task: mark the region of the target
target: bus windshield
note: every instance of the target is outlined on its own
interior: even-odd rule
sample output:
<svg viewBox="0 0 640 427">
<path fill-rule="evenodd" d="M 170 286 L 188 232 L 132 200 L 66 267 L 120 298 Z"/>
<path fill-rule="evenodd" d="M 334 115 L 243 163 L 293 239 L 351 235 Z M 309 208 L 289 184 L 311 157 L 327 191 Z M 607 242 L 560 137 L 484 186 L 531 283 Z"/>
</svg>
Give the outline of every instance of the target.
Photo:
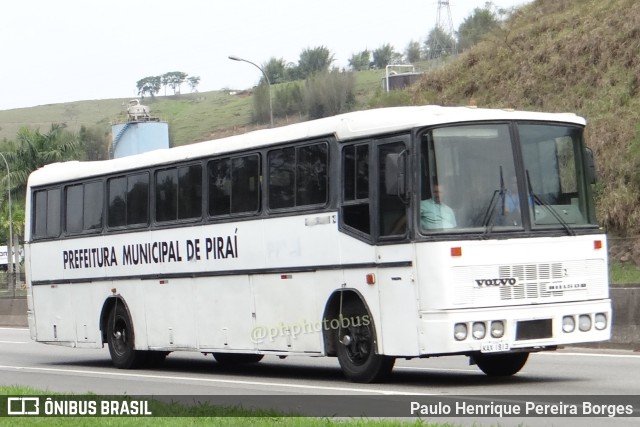
<svg viewBox="0 0 640 427">
<path fill-rule="evenodd" d="M 541 123 L 521 123 L 514 126 L 508 123 L 451 126 L 431 129 L 422 134 L 420 157 L 420 229 L 423 234 L 450 232 L 483 232 L 535 229 L 563 228 L 571 232 L 574 226 L 596 225 L 585 176 L 581 127 Z M 520 145 L 514 154 L 513 134 Z"/>
</svg>

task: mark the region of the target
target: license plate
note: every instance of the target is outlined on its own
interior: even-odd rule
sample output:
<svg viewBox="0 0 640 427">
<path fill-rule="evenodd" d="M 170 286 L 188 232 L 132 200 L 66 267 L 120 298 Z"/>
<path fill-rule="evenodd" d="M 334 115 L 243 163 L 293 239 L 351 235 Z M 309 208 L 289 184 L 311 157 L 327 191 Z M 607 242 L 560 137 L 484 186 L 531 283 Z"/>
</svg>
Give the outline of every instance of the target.
<svg viewBox="0 0 640 427">
<path fill-rule="evenodd" d="M 492 342 L 482 343 L 481 346 L 481 352 L 484 353 L 500 352 L 509 351 L 510 347 L 509 343 L 504 341 L 500 341 L 498 342 Z"/>
</svg>

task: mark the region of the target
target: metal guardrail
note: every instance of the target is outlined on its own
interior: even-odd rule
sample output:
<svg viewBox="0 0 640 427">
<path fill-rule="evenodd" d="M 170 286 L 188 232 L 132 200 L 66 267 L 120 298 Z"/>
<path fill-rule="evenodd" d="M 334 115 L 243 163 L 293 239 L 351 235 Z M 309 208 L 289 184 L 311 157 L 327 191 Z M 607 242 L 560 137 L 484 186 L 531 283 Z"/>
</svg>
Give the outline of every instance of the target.
<svg viewBox="0 0 640 427">
<path fill-rule="evenodd" d="M 0 272 L 0 298 L 21 298 L 26 297 L 27 293 L 25 277 L 25 273 L 20 273 L 18 274 L 14 273 Z"/>
</svg>

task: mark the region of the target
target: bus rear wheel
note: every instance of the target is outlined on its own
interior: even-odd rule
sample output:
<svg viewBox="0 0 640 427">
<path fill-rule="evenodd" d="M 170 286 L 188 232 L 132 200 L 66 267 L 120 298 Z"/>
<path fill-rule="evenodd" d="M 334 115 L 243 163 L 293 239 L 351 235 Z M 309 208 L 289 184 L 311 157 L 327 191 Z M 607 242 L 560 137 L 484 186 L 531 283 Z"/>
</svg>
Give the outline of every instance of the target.
<svg viewBox="0 0 640 427">
<path fill-rule="evenodd" d="M 146 358 L 146 352 L 135 350 L 134 335 L 133 327 L 126 308 L 122 305 L 117 304 L 110 312 L 107 324 L 107 338 L 110 355 L 114 366 L 120 369 L 131 369 L 136 368 L 143 364 Z"/>
<path fill-rule="evenodd" d="M 376 337 L 371 317 L 362 303 L 351 301 L 343 307 L 342 317 L 338 319 L 341 327 L 335 333 L 336 340 L 337 356 L 342 370 L 346 377 L 353 382 L 366 383 L 376 382 L 382 380 L 389 375 L 395 362 L 395 358 L 382 355 L 376 353 Z"/>
<path fill-rule="evenodd" d="M 478 353 L 473 356 L 473 358 L 478 367 L 487 375 L 496 377 L 503 376 L 511 376 L 517 373 L 523 368 L 527 361 L 529 354 L 528 352 L 521 352 L 519 353 L 487 354 Z"/>
<path fill-rule="evenodd" d="M 245 364 L 258 363 L 263 359 L 264 355 L 260 354 L 249 354 L 227 353 L 213 353 L 213 356 L 218 363 L 229 366 Z"/>
</svg>

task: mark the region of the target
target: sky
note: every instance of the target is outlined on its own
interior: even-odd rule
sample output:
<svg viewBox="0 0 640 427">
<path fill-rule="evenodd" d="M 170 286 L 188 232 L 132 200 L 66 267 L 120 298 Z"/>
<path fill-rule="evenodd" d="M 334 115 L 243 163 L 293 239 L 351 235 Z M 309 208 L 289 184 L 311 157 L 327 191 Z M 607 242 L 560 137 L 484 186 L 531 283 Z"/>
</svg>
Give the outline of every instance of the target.
<svg viewBox="0 0 640 427">
<path fill-rule="evenodd" d="M 0 2 L 0 110 L 93 99 L 133 98 L 137 96 L 136 82 L 142 78 L 177 71 L 200 77 L 199 92 L 223 89 L 247 89 L 258 83 L 262 74 L 250 64 L 228 60 L 230 54 L 263 66 L 272 56 L 296 64 L 303 49 L 325 46 L 335 56 L 334 66 L 347 67 L 350 56 L 366 49 L 374 50 L 388 43 L 398 52 L 403 52 L 410 41 L 424 42 L 438 15 L 438 0 L 181 0 L 177 1 L 139 0 L 17 0 Z M 486 0 L 448 0 L 454 31 L 478 7 L 483 7 Z M 495 6 L 504 8 L 517 7 L 532 0 L 492 0 Z M 441 20 L 446 24 L 448 16 L 444 8 Z M 185 83 L 181 92 L 187 93 L 190 87 Z"/>
</svg>

